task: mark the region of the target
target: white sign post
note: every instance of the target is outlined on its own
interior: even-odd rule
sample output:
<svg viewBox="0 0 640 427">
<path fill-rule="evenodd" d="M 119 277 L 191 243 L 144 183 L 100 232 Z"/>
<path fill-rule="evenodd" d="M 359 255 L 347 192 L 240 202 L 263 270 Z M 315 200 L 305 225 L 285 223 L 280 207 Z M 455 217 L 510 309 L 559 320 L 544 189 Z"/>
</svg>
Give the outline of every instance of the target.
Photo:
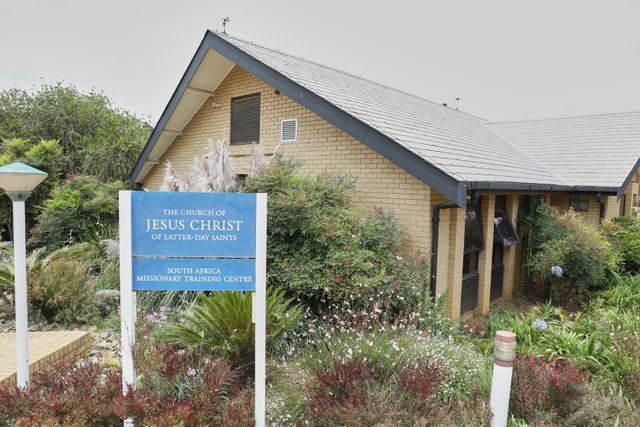
<svg viewBox="0 0 640 427">
<path fill-rule="evenodd" d="M 265 427 L 266 400 L 266 289 L 266 268 L 267 236 L 267 194 L 257 194 L 256 217 L 256 273 L 255 271 L 256 285 L 254 299 L 255 347 L 255 413 L 256 427 Z"/>
<path fill-rule="evenodd" d="M 266 355 L 266 254 L 267 232 L 267 194 L 189 193 L 159 193 L 121 191 L 119 203 L 120 213 L 120 282 L 123 395 L 135 387 L 136 377 L 134 362 L 136 307 L 135 290 L 175 290 L 254 291 L 253 320 L 255 327 L 255 408 L 254 415 L 257 427 L 265 427 Z M 180 271 L 181 276 L 172 275 L 170 280 L 161 279 L 169 272 Z M 207 273 L 198 274 L 198 266 L 207 265 Z M 135 420 L 127 419 L 123 425 L 132 426 Z M 195 268 L 174 268 L 178 264 Z"/>
</svg>

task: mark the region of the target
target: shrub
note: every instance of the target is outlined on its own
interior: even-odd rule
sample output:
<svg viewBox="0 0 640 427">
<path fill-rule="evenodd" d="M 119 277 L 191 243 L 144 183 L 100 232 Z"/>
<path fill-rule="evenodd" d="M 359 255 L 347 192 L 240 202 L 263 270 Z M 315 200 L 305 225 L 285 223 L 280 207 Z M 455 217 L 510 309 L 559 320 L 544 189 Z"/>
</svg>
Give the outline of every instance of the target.
<svg viewBox="0 0 640 427">
<path fill-rule="evenodd" d="M 604 221 L 602 225 L 606 235 L 609 240 L 617 250 L 620 255 L 621 261 L 620 265 L 623 272 L 630 274 L 636 274 L 640 273 L 640 217 L 620 217 L 610 220 Z"/>
<path fill-rule="evenodd" d="M 563 214 L 553 213 L 552 218 L 552 231 L 546 231 L 549 239 L 540 244 L 538 250 L 533 253 L 529 260 L 532 271 L 537 278 L 545 280 L 549 287 L 552 297 L 564 302 L 568 297 L 584 296 L 587 291 L 601 288 L 608 272 L 616 269 L 617 257 L 610 244 L 604 237 L 601 231 L 595 227 L 585 223 L 581 216 L 573 211 Z"/>
<path fill-rule="evenodd" d="M 29 294 L 29 302 L 33 310 L 40 316 L 49 322 L 67 324 L 80 322 L 84 323 L 95 318 L 97 312 L 97 308 L 94 302 L 95 289 L 92 284 L 87 273 L 87 264 L 61 259 L 55 259 L 39 263 L 30 270 L 28 276 Z"/>
<path fill-rule="evenodd" d="M 80 92 L 76 87 L 59 82 L 52 84 L 43 84 L 32 92 L 14 88 L 0 91 L 0 109 L 2 116 L 0 123 L 0 139 L 21 138 L 28 138 L 28 147 L 40 140 L 57 139 L 64 153 L 57 163 L 65 173 L 82 173 L 96 175 L 103 179 L 126 179 L 149 135 L 150 129 L 140 118 L 113 106 L 111 99 L 99 91 Z"/>
<path fill-rule="evenodd" d="M 254 424 L 253 416 L 252 393 L 245 385 L 245 378 L 236 370 L 232 370 L 225 361 L 203 358 L 180 349 L 144 342 L 136 347 L 135 357 L 139 375 L 137 389 L 131 390 L 123 397 L 120 372 L 94 363 L 59 364 L 50 371 L 41 371 L 34 374 L 29 390 L 22 390 L 13 385 L 0 388 L 0 424 L 23 426 L 121 426 L 124 418 L 133 417 L 136 425 L 155 426 L 199 426 L 203 425 L 250 426 Z"/>
<path fill-rule="evenodd" d="M 29 242 L 32 248 L 46 247 L 50 250 L 56 249 L 68 244 L 84 241 L 100 239 L 101 233 L 116 225 L 118 220 L 118 191 L 124 187 L 124 183 L 118 181 L 105 183 L 94 177 L 88 176 L 76 176 L 54 190 L 50 199 L 45 202 L 41 214 L 37 217 L 38 223 Z"/>
<path fill-rule="evenodd" d="M 167 335 L 167 339 L 175 344 L 201 348 L 229 358 L 236 363 L 240 364 L 247 363 L 253 360 L 254 336 L 254 326 L 252 320 L 252 294 L 248 292 L 217 292 L 210 295 L 201 295 L 197 304 L 193 305 L 191 311 L 185 314 L 183 319 L 170 325 Z M 293 299 L 286 299 L 282 290 L 269 288 L 267 292 L 267 347 L 273 347 L 281 336 L 295 326 L 301 317 L 302 311 L 300 306 L 293 304 Z"/>
<path fill-rule="evenodd" d="M 318 382 L 317 387 L 311 398 L 311 409 L 318 416 L 326 416 L 328 412 L 340 411 L 346 409 L 352 409 L 365 404 L 367 399 L 367 390 L 366 383 L 371 377 L 373 373 L 372 370 L 362 358 L 358 357 L 347 361 L 335 361 L 332 366 L 317 368 L 315 375 Z"/>
<path fill-rule="evenodd" d="M 49 173 L 47 178 L 34 189 L 25 207 L 26 211 L 26 223 L 28 230 L 41 211 L 42 205 L 51 191 L 58 183 L 63 170 L 62 165 L 62 149 L 57 140 L 42 140 L 32 146 L 25 139 L 4 139 L 0 153 L 0 165 L 5 165 L 17 161 L 21 161 L 31 166 Z M 3 195 L 0 199 L 0 224 L 4 225 L 12 234 L 12 201 Z"/>
<path fill-rule="evenodd" d="M 350 206 L 350 198 L 354 189 L 354 180 L 346 177 L 324 175 L 314 176 L 301 175 L 296 172 L 296 164 L 281 160 L 256 176 L 247 179 L 244 191 L 269 193 L 268 221 L 268 279 L 270 285 L 284 289 L 309 303 L 312 309 L 316 310 L 328 301 L 340 301 L 354 294 L 364 302 L 381 290 L 386 294 L 399 292 L 408 297 L 398 310 L 414 306 L 422 299 L 428 279 L 426 264 L 401 259 L 399 253 L 405 233 L 393 216 L 378 209 L 369 214 L 364 214 Z M 395 299 L 396 303 L 403 300 Z"/>
<path fill-rule="evenodd" d="M 518 356 L 514 367 L 510 406 L 510 411 L 515 417 L 529 421 L 533 421 L 542 414 L 551 414 L 556 421 L 564 419 L 578 409 L 583 398 L 588 392 L 586 378 L 569 363 L 565 361 L 556 361 L 548 362 L 528 356 Z"/>
<path fill-rule="evenodd" d="M 59 364 L 49 371 L 38 371 L 33 375 L 29 389 L 22 390 L 13 385 L 0 388 L 0 424 L 9 425 L 38 426 L 70 425 L 77 426 L 122 426 L 122 419 L 116 414 L 113 399 L 122 393 L 121 379 L 119 372 L 104 368 L 97 364 L 84 363 L 77 365 L 69 365 Z"/>
</svg>

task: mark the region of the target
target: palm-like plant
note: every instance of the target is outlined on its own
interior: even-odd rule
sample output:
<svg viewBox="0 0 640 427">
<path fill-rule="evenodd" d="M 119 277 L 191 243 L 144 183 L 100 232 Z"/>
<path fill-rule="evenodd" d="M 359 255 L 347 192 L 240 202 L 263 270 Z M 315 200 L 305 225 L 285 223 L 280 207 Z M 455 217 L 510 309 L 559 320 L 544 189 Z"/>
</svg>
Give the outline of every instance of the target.
<svg viewBox="0 0 640 427">
<path fill-rule="evenodd" d="M 168 327 L 166 338 L 172 343 L 189 347 L 195 347 L 227 357 L 235 364 L 241 365 L 249 362 L 253 359 L 254 339 L 254 326 L 252 322 L 252 294 L 247 292 L 217 292 L 210 295 L 200 295 L 199 299 L 184 316 L 181 321 L 173 323 Z M 267 349 L 272 348 L 285 332 L 292 330 L 298 322 L 302 314 L 302 308 L 294 303 L 294 299 L 285 297 L 284 290 L 269 288 L 267 292 Z"/>
</svg>

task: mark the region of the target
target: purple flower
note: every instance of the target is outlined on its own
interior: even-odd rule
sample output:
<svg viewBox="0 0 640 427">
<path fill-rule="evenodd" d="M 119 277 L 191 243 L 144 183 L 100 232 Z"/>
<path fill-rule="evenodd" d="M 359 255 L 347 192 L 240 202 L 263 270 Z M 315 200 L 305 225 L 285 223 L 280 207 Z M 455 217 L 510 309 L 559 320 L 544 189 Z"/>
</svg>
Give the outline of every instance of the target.
<svg viewBox="0 0 640 427">
<path fill-rule="evenodd" d="M 563 268 L 559 266 L 552 266 L 551 269 L 550 268 L 552 274 L 558 277 L 562 277 L 563 273 Z"/>
<path fill-rule="evenodd" d="M 194 368 L 190 367 L 187 371 L 186 375 L 191 378 L 196 376 L 197 372 Z"/>
<path fill-rule="evenodd" d="M 533 323 L 532 327 L 539 330 L 543 330 L 543 331 L 548 329 L 548 325 L 547 322 L 541 319 L 536 319 Z"/>
</svg>

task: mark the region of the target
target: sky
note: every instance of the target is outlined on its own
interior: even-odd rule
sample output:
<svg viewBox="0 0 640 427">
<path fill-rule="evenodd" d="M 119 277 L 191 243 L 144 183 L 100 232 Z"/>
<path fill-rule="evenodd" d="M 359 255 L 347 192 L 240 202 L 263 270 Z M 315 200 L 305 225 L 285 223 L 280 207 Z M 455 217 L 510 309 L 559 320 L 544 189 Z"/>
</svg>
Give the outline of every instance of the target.
<svg viewBox="0 0 640 427">
<path fill-rule="evenodd" d="M 457 104 L 460 109 L 491 120 L 515 120 L 621 111 L 640 110 L 640 0 L 538 0 L 532 1 L 496 0 L 387 1 L 331 0 L 251 0 L 109 0 L 0 0 L 0 89 L 15 87 L 29 89 L 43 82 L 65 81 L 85 91 L 94 88 L 105 92 L 118 106 L 156 123 L 207 29 L 221 29 L 222 18 L 230 16 L 229 34 L 342 69 L 440 103 Z"/>
</svg>

